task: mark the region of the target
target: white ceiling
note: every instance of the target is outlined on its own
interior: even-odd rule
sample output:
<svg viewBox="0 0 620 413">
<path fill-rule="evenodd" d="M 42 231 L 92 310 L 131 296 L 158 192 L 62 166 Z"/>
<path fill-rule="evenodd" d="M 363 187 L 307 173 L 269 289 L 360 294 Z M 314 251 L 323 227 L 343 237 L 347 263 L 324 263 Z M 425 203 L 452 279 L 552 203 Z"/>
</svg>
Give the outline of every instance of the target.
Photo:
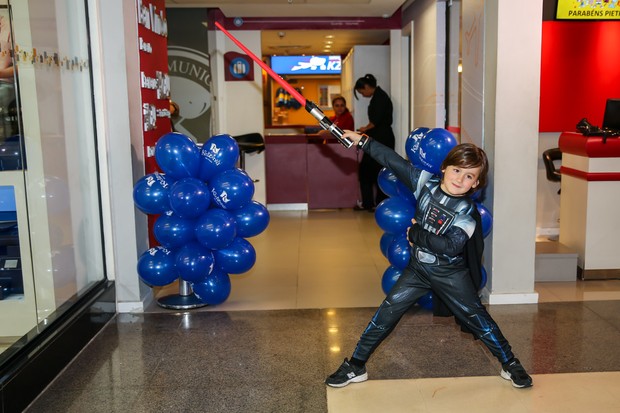
<svg viewBox="0 0 620 413">
<path fill-rule="evenodd" d="M 353 17 L 390 17 L 406 0 L 166 0 L 166 7 L 208 7 L 218 8 L 228 17 L 342 17 L 346 16 Z"/>
<path fill-rule="evenodd" d="M 254 0 L 166 0 L 166 7 L 219 8 L 227 18 L 239 17 L 246 20 L 253 18 L 295 18 L 299 24 L 299 18 L 308 18 L 303 23 L 329 20 L 331 22 L 337 17 L 349 18 L 353 17 L 384 18 L 390 17 L 405 3 L 411 3 L 415 0 Z M 342 29 L 320 30 L 262 30 L 262 54 L 294 55 L 299 54 L 345 54 L 355 45 L 371 45 L 384 44 L 389 38 L 389 30 L 350 30 Z M 329 50 L 325 48 L 327 40 L 333 41 Z M 327 39 L 328 35 L 335 36 L 331 39 Z"/>
</svg>

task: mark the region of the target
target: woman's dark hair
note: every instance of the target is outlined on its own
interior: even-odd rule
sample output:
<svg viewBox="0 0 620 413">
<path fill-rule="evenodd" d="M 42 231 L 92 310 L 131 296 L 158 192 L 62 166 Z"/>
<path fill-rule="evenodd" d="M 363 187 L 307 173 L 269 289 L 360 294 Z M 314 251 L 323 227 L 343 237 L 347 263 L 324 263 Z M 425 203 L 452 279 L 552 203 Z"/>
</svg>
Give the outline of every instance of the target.
<svg viewBox="0 0 620 413">
<path fill-rule="evenodd" d="M 359 89 L 363 89 L 365 86 L 369 86 L 376 89 L 377 85 L 377 79 L 371 74 L 366 74 L 365 76 L 358 78 L 354 86 L 354 94 L 356 99 L 358 99 L 357 92 L 355 92 Z"/>
<path fill-rule="evenodd" d="M 487 183 L 488 165 L 488 160 L 486 154 L 482 149 L 471 143 L 464 143 L 456 146 L 450 151 L 444 160 L 441 165 L 441 171 L 445 170 L 449 166 L 454 166 L 462 168 L 475 168 L 480 167 L 480 172 L 478 178 L 479 183 L 476 187 L 471 189 L 470 194 L 485 187 Z"/>
</svg>

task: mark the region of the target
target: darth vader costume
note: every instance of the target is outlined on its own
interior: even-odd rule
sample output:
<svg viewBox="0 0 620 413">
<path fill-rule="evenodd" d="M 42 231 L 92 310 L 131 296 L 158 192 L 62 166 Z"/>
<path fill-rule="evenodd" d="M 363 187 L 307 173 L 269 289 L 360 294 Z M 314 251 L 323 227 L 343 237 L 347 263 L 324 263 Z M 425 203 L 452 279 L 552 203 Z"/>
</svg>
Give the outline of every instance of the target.
<svg viewBox="0 0 620 413">
<path fill-rule="evenodd" d="M 481 260 L 484 245 L 479 214 L 473 200 L 466 196 L 453 196 L 440 189 L 441 177 L 414 167 L 411 163 L 380 143 L 371 139 L 362 147 L 365 152 L 394 173 L 398 179 L 412 191 L 417 201 L 415 217 L 416 223 L 409 229 L 408 237 L 413 246 L 409 263 L 376 312 L 361 336 L 353 354 L 354 359 L 366 362 L 375 350 L 394 328 L 402 316 L 425 294 L 432 290 L 435 315 L 446 316 L 453 315 L 463 330 L 472 333 L 474 337 L 481 340 L 502 364 L 514 358 L 510 345 L 480 300 L 478 294 L 481 278 Z"/>
</svg>

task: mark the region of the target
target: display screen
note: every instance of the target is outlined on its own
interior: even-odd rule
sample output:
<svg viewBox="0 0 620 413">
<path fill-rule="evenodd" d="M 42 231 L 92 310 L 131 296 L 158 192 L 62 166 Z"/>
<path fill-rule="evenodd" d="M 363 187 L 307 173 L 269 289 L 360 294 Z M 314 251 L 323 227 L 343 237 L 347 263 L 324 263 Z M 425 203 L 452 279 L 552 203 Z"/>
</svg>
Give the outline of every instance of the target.
<svg viewBox="0 0 620 413">
<path fill-rule="evenodd" d="M 13 186 L 0 186 L 0 231 L 5 230 L 4 226 L 8 223 L 12 223 L 16 222 L 16 206 L 15 195 Z"/>
<path fill-rule="evenodd" d="M 562 0 L 557 1 L 556 18 L 564 20 L 620 20 L 620 4 L 616 1 L 604 1 Z"/>
<path fill-rule="evenodd" d="M 606 103 L 606 107 L 604 112 L 603 125 L 602 123 L 603 128 L 607 128 L 620 131 L 620 99 L 608 99 Z"/>
<path fill-rule="evenodd" d="M 286 74 L 311 75 L 320 74 L 334 74 L 339 75 L 341 72 L 341 57 L 338 55 L 323 55 L 319 56 L 271 56 L 271 67 L 275 73 L 283 75 Z"/>
</svg>

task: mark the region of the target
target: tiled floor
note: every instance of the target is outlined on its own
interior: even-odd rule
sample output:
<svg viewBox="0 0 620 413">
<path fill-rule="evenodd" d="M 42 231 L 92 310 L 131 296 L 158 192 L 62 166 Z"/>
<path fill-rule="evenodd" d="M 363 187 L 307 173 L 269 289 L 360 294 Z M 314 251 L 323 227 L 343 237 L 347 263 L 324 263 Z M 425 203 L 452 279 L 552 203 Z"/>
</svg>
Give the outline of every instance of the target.
<svg viewBox="0 0 620 413">
<path fill-rule="evenodd" d="M 371 213 L 346 211 L 273 212 L 268 230 L 250 240 L 257 251 L 257 263 L 246 275 L 232 275 L 232 293 L 224 304 L 187 311 L 166 310 L 153 303 L 144 314 L 121 314 L 114 319 L 29 408 L 26 412 L 357 412 L 619 412 L 620 397 L 620 281 L 597 281 L 536 284 L 540 304 L 491 306 L 490 311 L 525 366 L 534 375 L 535 387 L 524 390 L 515 389 L 498 375 L 499 364 L 479 342 L 460 332 L 451 318 L 433 318 L 429 311 L 416 307 L 406 314 L 390 337 L 382 344 L 368 364 L 370 381 L 340 389 L 327 389 L 322 381 L 348 356 L 383 296 L 379 281 L 388 263 L 379 250 L 380 231 Z M 178 284 L 157 290 L 158 297 L 179 293 Z"/>
</svg>

